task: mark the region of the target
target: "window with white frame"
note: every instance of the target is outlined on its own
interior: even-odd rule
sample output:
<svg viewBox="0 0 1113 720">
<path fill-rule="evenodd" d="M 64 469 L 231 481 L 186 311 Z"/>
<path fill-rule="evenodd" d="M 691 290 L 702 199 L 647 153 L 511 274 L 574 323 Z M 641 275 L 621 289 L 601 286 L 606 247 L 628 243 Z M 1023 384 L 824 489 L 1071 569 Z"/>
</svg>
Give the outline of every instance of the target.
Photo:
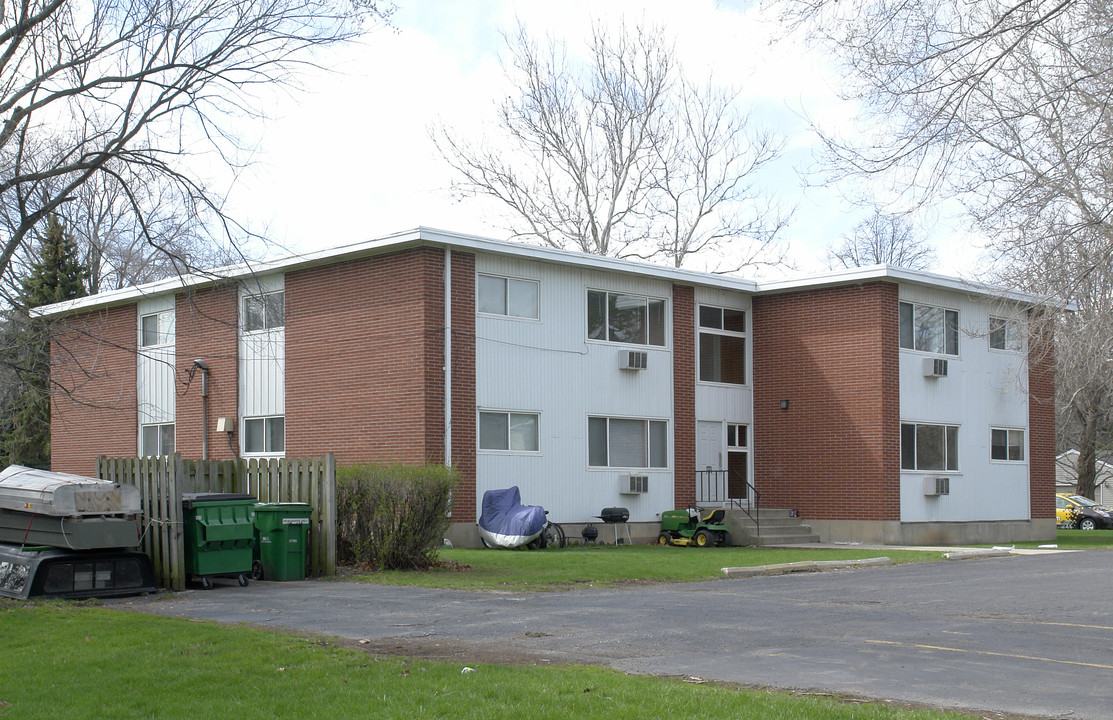
<svg viewBox="0 0 1113 720">
<path fill-rule="evenodd" d="M 480 274 L 477 280 L 477 309 L 478 313 L 528 319 L 539 319 L 539 281 Z"/>
<path fill-rule="evenodd" d="M 271 455 L 284 453 L 284 416 L 277 416 L 246 418 L 243 421 L 243 453 L 250 455 Z"/>
<path fill-rule="evenodd" d="M 742 498 L 747 496 L 746 485 L 749 479 L 748 446 L 748 425 L 726 424 L 727 468 L 730 472 L 728 478 L 728 496 L 734 498 Z"/>
<path fill-rule="evenodd" d="M 142 424 L 140 430 L 140 456 L 162 456 L 174 453 L 175 439 L 175 425 L 171 423 L 163 423 L 159 424 Z"/>
<path fill-rule="evenodd" d="M 479 411 L 479 446 L 480 450 L 526 452 L 537 452 L 539 448 L 539 415 L 535 413 L 527 413 L 503 411 L 485 411 Z"/>
<path fill-rule="evenodd" d="M 742 385 L 746 383 L 746 312 L 741 310 L 700 305 L 698 313 L 699 333 L 699 381 Z"/>
<path fill-rule="evenodd" d="M 665 300 L 638 295 L 589 290 L 587 306 L 588 339 L 612 342 L 663 347 L 666 343 L 666 331 Z"/>
<path fill-rule="evenodd" d="M 998 428 L 991 428 L 991 459 L 998 461 L 1009 461 L 1020 462 L 1025 459 L 1025 451 L 1024 430 L 1020 429 Z"/>
<path fill-rule="evenodd" d="M 899 344 L 901 348 L 937 354 L 958 355 L 958 311 L 924 304 L 901 302 L 899 306 Z"/>
<path fill-rule="evenodd" d="M 668 464 L 668 421 L 641 419 L 598 417 L 588 417 L 588 464 L 592 467 L 635 468 L 666 468 Z"/>
<path fill-rule="evenodd" d="M 155 313 L 147 314 L 140 317 L 140 347 L 153 347 L 171 344 L 174 339 L 174 310 L 168 310 Z"/>
<path fill-rule="evenodd" d="M 1023 348 L 1020 330 L 1020 324 L 1015 320 L 997 317 L 989 317 L 989 348 L 997 350 L 1017 351 Z"/>
<path fill-rule="evenodd" d="M 958 472 L 959 452 L 958 437 L 959 427 L 954 425 L 910 423 L 902 423 L 900 427 L 901 431 L 901 470 L 938 471 Z"/>
<path fill-rule="evenodd" d="M 254 332 L 284 327 L 284 291 L 278 291 L 261 294 L 245 296 L 242 301 L 242 332 Z"/>
</svg>

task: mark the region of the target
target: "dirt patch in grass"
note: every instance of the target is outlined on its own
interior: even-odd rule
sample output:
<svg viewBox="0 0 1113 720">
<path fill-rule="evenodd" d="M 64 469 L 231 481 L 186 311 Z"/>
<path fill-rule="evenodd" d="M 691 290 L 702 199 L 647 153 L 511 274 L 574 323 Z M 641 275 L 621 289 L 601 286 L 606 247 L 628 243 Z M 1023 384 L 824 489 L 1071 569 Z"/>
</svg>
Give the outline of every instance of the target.
<svg viewBox="0 0 1113 720">
<path fill-rule="evenodd" d="M 340 647 L 362 650 L 369 653 L 403 657 L 440 662 L 546 666 L 561 663 L 581 662 L 589 665 L 588 661 L 569 658 L 554 659 L 551 653 L 523 651 L 499 647 L 445 641 L 441 639 L 402 637 L 358 640 L 333 638 L 333 644 Z"/>
</svg>

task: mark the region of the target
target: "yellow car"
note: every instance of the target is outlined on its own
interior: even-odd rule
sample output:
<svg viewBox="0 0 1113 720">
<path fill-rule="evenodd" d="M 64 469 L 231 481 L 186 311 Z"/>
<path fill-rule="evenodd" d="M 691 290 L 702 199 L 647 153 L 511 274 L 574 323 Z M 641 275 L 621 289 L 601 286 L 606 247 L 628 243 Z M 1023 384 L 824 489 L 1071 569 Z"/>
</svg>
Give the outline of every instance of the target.
<svg viewBox="0 0 1113 720">
<path fill-rule="evenodd" d="M 1094 501 L 1079 495 L 1069 494 L 1056 494 L 1056 517 L 1058 526 L 1088 530 L 1113 528 L 1113 511 L 1099 505 Z"/>
</svg>

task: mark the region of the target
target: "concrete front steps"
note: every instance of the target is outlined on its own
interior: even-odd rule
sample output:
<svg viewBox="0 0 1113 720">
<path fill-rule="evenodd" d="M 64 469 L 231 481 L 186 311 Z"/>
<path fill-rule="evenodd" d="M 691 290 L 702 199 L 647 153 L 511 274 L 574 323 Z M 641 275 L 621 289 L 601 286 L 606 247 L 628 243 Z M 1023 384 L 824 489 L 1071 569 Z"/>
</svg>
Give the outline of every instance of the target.
<svg viewBox="0 0 1113 720">
<path fill-rule="evenodd" d="M 740 509 L 728 509 L 724 521 L 729 526 L 734 546 L 771 546 L 820 542 L 820 536 L 813 532 L 811 527 L 792 515 L 791 510 L 760 508 L 759 525 Z"/>
</svg>

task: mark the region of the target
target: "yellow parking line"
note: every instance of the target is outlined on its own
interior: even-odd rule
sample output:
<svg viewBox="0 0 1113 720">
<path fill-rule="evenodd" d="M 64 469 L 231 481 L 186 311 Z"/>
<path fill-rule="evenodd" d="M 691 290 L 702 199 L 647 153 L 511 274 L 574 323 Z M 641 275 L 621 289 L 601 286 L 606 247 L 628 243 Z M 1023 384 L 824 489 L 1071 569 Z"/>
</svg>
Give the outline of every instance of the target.
<svg viewBox="0 0 1113 720">
<path fill-rule="evenodd" d="M 1113 670 L 1113 665 L 1102 664 L 1023 655 L 979 650 L 971 650 L 922 644 L 897 642 L 896 641 L 866 640 L 867 643 L 888 645 L 964 653 L 1038 661 L 1073 665 Z"/>
<path fill-rule="evenodd" d="M 1113 630 L 1113 626 L 1094 625 L 1077 623 L 1038 621 L 1011 621 L 1016 623 L 1067 627 L 1071 627 L 1087 629 L 1106 630 Z"/>
</svg>

